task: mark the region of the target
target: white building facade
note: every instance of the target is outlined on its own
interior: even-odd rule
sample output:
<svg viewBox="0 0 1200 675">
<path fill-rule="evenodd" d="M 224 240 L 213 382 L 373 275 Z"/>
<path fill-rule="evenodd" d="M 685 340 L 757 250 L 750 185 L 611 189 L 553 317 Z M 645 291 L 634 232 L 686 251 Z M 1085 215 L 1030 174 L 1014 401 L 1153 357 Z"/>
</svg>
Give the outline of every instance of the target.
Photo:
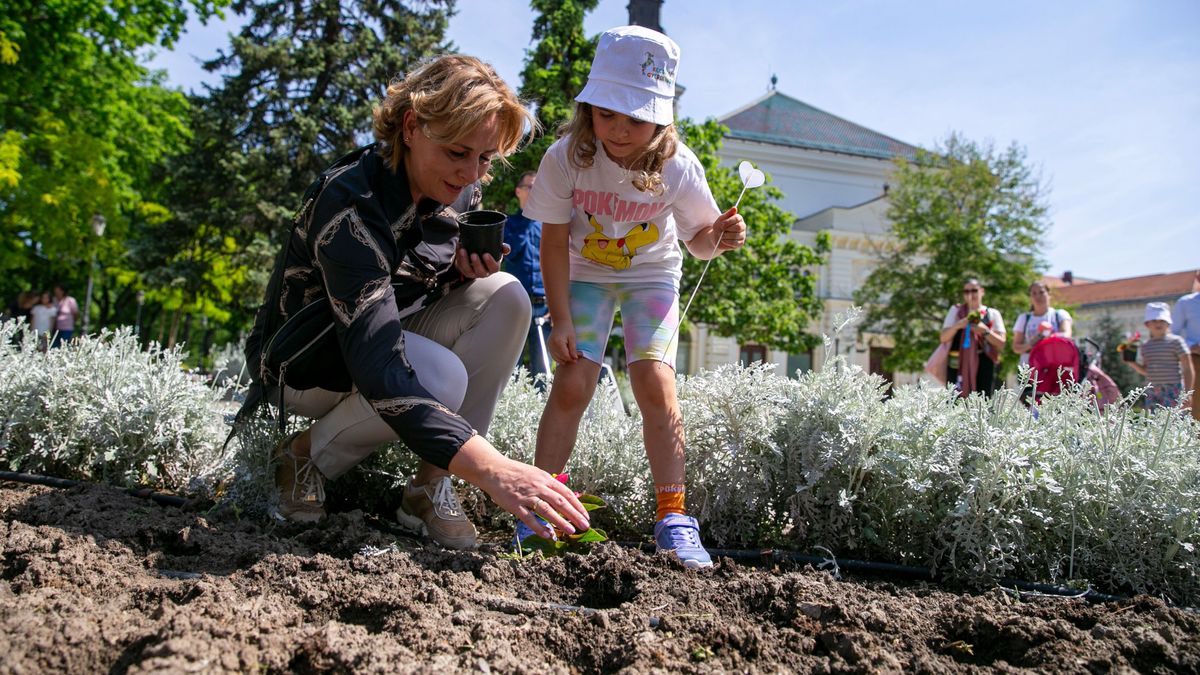
<svg viewBox="0 0 1200 675">
<path fill-rule="evenodd" d="M 825 264 L 813 271 L 818 277 L 817 291 L 825 307 L 822 318 L 807 328 L 815 334 L 833 335 L 836 316 L 853 305 L 853 294 L 877 262 L 877 250 L 890 244 L 886 192 L 895 157 L 915 157 L 916 148 L 820 110 L 775 91 L 719 120 L 730 128 L 721 150 L 722 164 L 733 167 L 745 159 L 769 175 L 772 184 L 784 193 L 780 206 L 797 217 L 790 235 L 801 244 L 814 245 L 818 232 L 828 231 L 833 246 Z M 780 373 L 795 377 L 795 371 L 822 367 L 826 355 L 820 347 L 807 354 L 788 354 L 711 335 L 700 325 L 688 342 L 681 343 L 681 372 L 694 372 L 727 363 L 761 360 L 777 364 Z M 916 375 L 894 375 L 883 370 L 882 362 L 892 344 L 887 336 L 849 330 L 836 338 L 834 347 L 851 362 L 898 382 L 912 381 Z M 748 214 L 748 227 L 754 227 L 752 214 Z"/>
</svg>

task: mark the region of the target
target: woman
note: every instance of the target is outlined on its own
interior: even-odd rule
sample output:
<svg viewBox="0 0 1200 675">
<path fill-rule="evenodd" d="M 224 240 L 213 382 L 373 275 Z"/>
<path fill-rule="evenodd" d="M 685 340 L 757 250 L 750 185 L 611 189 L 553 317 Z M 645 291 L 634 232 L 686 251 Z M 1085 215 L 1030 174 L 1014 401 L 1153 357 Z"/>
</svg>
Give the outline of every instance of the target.
<svg viewBox="0 0 1200 675">
<path fill-rule="evenodd" d="M 456 213 L 478 208 L 481 182 L 487 180 L 491 162 L 514 152 L 533 118 L 491 67 L 472 57 L 451 55 L 434 60 L 403 79 L 392 82 L 374 114 L 375 143 L 339 159 L 308 191 L 277 264 L 247 347 L 248 363 L 262 364 L 262 344 L 284 320 L 311 302 L 328 302 L 337 334 L 338 353 L 326 354 L 328 363 L 343 359 L 353 390 L 341 392 L 332 374 L 327 383 L 301 391 L 284 385 L 281 398 L 290 409 L 318 420 L 308 429 L 284 441 L 276 454 L 279 515 L 294 521 L 314 521 L 323 517 L 324 479 L 339 477 L 382 444 L 400 439 L 423 459 L 421 468 L 405 489 L 398 519 L 451 548 L 474 548 L 476 532 L 462 511 L 448 477 L 452 472 L 482 489 L 502 507 L 547 538 L 553 535 L 546 522 L 569 532 L 588 528 L 587 513 L 571 491 L 543 470 L 504 457 L 483 437 L 524 340 L 531 315 L 529 298 L 515 278 L 502 272 L 491 255 L 469 254 L 458 247 Z"/>
<path fill-rule="evenodd" d="M 1070 339 L 1072 335 L 1073 322 L 1068 312 L 1050 307 L 1050 289 L 1045 283 L 1038 281 L 1030 285 L 1029 290 L 1031 310 L 1020 315 L 1014 325 L 1013 351 L 1020 355 L 1020 364 L 1024 365 L 1028 364 L 1030 352 L 1043 338 L 1055 335 Z"/>
<path fill-rule="evenodd" d="M 999 360 L 1000 350 L 1006 345 L 1006 334 L 1003 320 L 998 310 L 983 305 L 984 289 L 977 278 L 969 278 L 964 284 L 962 290 L 964 302 L 951 306 L 944 321 L 940 337 L 941 343 L 949 343 L 950 352 L 947 377 L 948 382 L 954 382 L 961 396 L 965 397 L 975 391 L 990 397 L 995 387 L 995 367 Z"/>
<path fill-rule="evenodd" d="M 54 332 L 54 326 L 58 313 L 58 309 L 49 291 L 45 291 L 40 294 L 39 302 L 29 310 L 30 324 L 38 340 L 39 350 L 45 352 L 48 348 L 51 336 Z"/>
</svg>

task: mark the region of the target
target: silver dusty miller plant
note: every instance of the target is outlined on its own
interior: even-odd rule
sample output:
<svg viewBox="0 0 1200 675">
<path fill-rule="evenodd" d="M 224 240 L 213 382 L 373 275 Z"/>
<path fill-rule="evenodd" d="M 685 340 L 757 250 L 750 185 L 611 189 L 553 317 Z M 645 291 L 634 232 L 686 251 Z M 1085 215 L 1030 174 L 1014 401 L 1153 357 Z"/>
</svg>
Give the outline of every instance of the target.
<svg viewBox="0 0 1200 675">
<path fill-rule="evenodd" d="M 1184 604 L 1200 603 L 1200 426 L 1178 410 L 1143 414 L 1127 399 L 1099 413 L 1080 386 L 1044 400 L 1033 413 L 1007 388 L 990 398 L 959 399 L 952 390 L 924 384 L 897 387 L 885 400 L 882 380 L 828 352 L 824 368 L 787 380 L 767 366 L 727 366 L 678 380 L 687 441 L 688 501 L 710 545 L 782 546 L 804 552 L 831 551 L 834 555 L 932 567 L 949 578 L 983 586 L 1007 577 L 1095 586 L 1107 591 L 1155 593 Z M 13 322 L 0 327 L 0 462 L 7 468 L 122 484 L 145 483 L 169 489 L 204 492 L 221 485 L 225 498 L 250 513 L 260 512 L 273 493 L 268 455 L 280 436 L 267 419 L 251 427 L 223 454 L 228 404 L 179 366 L 179 350 L 140 350 L 129 332 L 108 333 L 44 354 Z M 622 531 L 647 532 L 652 526 L 654 498 L 638 417 L 600 397 L 586 415 L 568 468 L 573 489 L 603 497 Z M 506 387 L 487 435 L 502 453 L 530 462 L 545 396 L 521 375 Z M 382 450 L 374 468 L 402 481 L 416 466 L 415 456 L 396 443 Z M 293 430 L 309 422 L 293 417 Z M 470 488 L 477 504 L 487 501 Z"/>
<path fill-rule="evenodd" d="M 227 430 L 217 409 L 213 390 L 181 367 L 182 355 L 179 349 L 166 350 L 154 345 L 143 351 L 129 328 L 79 338 L 60 348 L 39 352 L 36 339 L 15 321 L 0 325 L 0 463 L 10 470 L 32 472 L 120 485 L 144 485 L 168 490 L 204 493 L 213 487 L 228 467 L 221 445 Z"/>
</svg>

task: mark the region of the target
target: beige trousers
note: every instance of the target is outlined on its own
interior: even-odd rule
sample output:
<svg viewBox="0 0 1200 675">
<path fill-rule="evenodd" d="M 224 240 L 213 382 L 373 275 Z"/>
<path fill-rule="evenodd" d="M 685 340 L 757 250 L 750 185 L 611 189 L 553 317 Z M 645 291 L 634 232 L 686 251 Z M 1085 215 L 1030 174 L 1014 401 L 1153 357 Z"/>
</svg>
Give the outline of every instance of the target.
<svg viewBox="0 0 1200 675">
<path fill-rule="evenodd" d="M 524 343 L 531 320 L 530 298 L 516 278 L 506 273 L 498 273 L 458 288 L 404 322 L 406 355 L 422 385 L 442 403 L 458 413 L 482 435 L 486 435 L 500 394 L 510 378 Z M 285 404 L 295 413 L 318 420 L 311 427 L 311 460 L 328 479 L 340 476 L 374 452 L 380 445 L 398 440 L 397 434 L 356 390 L 348 393 L 320 389 L 296 390 L 287 387 L 284 393 Z"/>
</svg>

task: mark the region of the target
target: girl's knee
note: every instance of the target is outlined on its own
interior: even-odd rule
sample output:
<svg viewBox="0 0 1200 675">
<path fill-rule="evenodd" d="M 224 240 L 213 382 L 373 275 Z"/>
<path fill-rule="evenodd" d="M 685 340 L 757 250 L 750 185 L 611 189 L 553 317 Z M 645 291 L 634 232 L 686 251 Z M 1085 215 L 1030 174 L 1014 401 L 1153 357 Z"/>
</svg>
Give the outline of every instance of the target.
<svg viewBox="0 0 1200 675">
<path fill-rule="evenodd" d="M 549 404 L 566 410 L 584 410 L 590 402 L 595 390 L 596 375 L 588 376 L 586 370 L 586 364 L 581 363 L 571 366 L 560 366 L 556 372 L 552 382 L 549 398 Z"/>
</svg>

